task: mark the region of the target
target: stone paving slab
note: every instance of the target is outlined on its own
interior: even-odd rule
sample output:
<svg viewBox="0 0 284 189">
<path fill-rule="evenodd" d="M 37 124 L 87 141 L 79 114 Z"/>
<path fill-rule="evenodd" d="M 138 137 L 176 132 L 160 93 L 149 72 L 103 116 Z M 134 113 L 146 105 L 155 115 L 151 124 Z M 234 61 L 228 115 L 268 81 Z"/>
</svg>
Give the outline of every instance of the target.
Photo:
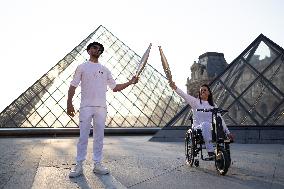
<svg viewBox="0 0 284 189">
<path fill-rule="evenodd" d="M 76 153 L 76 146 L 77 138 L 4 138 L 0 139 L 0 189 L 8 189 L 29 188 L 38 189 L 55 188 L 59 189 L 64 188 L 85 188 L 83 189 L 103 188 L 166 189 L 187 189 L 194 188 L 223 189 L 227 188 L 234 189 L 284 189 L 284 145 L 278 144 L 231 144 L 232 164 L 226 176 L 219 176 L 216 171 L 213 162 L 200 161 L 200 167 L 191 167 L 185 164 L 184 159 L 184 146 L 183 142 L 149 142 L 150 136 L 106 136 L 104 143 L 104 163 L 110 170 L 112 174 L 104 176 L 93 174 L 92 169 L 93 163 L 91 159 L 92 145 L 92 137 L 89 141 L 87 160 L 84 165 L 84 175 L 74 179 L 70 179 L 68 175 L 75 162 L 74 157 Z"/>
<path fill-rule="evenodd" d="M 68 175 L 70 170 L 68 169 L 63 169 L 59 167 L 39 167 L 32 187 L 33 189 L 42 188 L 64 188 L 73 189 L 78 188 L 95 189 L 114 188 L 123 189 L 127 188 L 125 187 L 116 180 L 113 176 L 109 175 L 97 175 L 92 173 L 92 169 L 89 167 L 85 167 L 85 170 L 84 175 L 77 178 L 68 178 Z"/>
</svg>

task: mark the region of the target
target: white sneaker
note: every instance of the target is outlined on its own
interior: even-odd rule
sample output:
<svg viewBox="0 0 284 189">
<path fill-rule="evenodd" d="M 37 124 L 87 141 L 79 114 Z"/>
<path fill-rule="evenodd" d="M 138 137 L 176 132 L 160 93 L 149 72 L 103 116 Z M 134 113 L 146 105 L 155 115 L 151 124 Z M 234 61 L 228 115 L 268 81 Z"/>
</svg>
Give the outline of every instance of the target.
<svg viewBox="0 0 284 189">
<path fill-rule="evenodd" d="M 103 174 L 101 175 L 109 174 L 109 170 L 100 163 L 94 163 L 94 167 L 93 171 L 94 173 Z"/>
<path fill-rule="evenodd" d="M 74 178 L 79 176 L 83 174 L 83 168 L 82 164 L 76 164 L 76 165 L 72 171 L 71 169 L 71 173 L 70 171 L 69 176 L 70 178 Z"/>
</svg>

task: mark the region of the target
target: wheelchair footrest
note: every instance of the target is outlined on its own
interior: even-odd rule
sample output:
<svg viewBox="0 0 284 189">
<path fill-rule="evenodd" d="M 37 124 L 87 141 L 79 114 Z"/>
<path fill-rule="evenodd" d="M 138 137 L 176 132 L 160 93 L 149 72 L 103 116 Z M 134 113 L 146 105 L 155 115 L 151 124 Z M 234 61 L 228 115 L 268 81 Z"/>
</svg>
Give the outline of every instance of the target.
<svg viewBox="0 0 284 189">
<path fill-rule="evenodd" d="M 202 160 L 206 161 L 214 161 L 215 160 L 215 156 L 211 157 L 207 157 Z"/>
</svg>

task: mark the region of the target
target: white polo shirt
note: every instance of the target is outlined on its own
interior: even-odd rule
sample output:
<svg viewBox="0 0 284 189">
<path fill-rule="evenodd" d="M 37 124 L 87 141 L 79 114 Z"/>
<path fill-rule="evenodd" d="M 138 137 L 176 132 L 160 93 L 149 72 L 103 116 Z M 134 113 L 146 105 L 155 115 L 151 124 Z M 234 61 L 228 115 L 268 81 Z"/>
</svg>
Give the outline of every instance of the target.
<svg viewBox="0 0 284 189">
<path fill-rule="evenodd" d="M 114 89 L 116 85 L 116 83 L 112 76 L 112 75 L 109 69 L 99 63 L 93 63 L 89 61 L 86 62 L 82 64 L 81 64 L 77 67 L 71 83 L 72 86 L 77 87 L 81 82 L 81 100 L 80 107 L 94 106 L 105 107 L 106 107 L 106 98 L 107 86 L 109 86 L 109 88 Z"/>
</svg>

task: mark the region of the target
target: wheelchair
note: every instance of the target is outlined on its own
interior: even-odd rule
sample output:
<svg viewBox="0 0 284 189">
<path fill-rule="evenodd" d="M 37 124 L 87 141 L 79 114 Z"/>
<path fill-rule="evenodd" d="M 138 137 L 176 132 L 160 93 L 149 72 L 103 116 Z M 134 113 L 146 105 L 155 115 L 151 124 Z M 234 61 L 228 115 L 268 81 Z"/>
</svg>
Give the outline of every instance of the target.
<svg viewBox="0 0 284 189">
<path fill-rule="evenodd" d="M 189 128 L 186 133 L 185 140 L 185 151 L 186 163 L 191 166 L 194 164 L 197 168 L 199 165 L 199 159 L 206 161 L 215 161 L 215 165 L 217 172 L 221 175 L 225 175 L 227 172 L 231 164 L 230 149 L 230 144 L 232 141 L 228 138 L 223 130 L 222 121 L 221 117 L 217 115 L 222 113 L 228 112 L 219 108 L 214 108 L 212 109 L 197 109 L 197 111 L 212 112 L 212 138 L 213 146 L 215 147 L 214 151 L 215 155 L 214 160 L 208 158 L 204 158 L 203 153 L 203 149 L 202 145 L 205 145 L 203 138 L 201 129 L 196 129 Z M 207 152 L 205 148 L 206 154 Z"/>
</svg>

